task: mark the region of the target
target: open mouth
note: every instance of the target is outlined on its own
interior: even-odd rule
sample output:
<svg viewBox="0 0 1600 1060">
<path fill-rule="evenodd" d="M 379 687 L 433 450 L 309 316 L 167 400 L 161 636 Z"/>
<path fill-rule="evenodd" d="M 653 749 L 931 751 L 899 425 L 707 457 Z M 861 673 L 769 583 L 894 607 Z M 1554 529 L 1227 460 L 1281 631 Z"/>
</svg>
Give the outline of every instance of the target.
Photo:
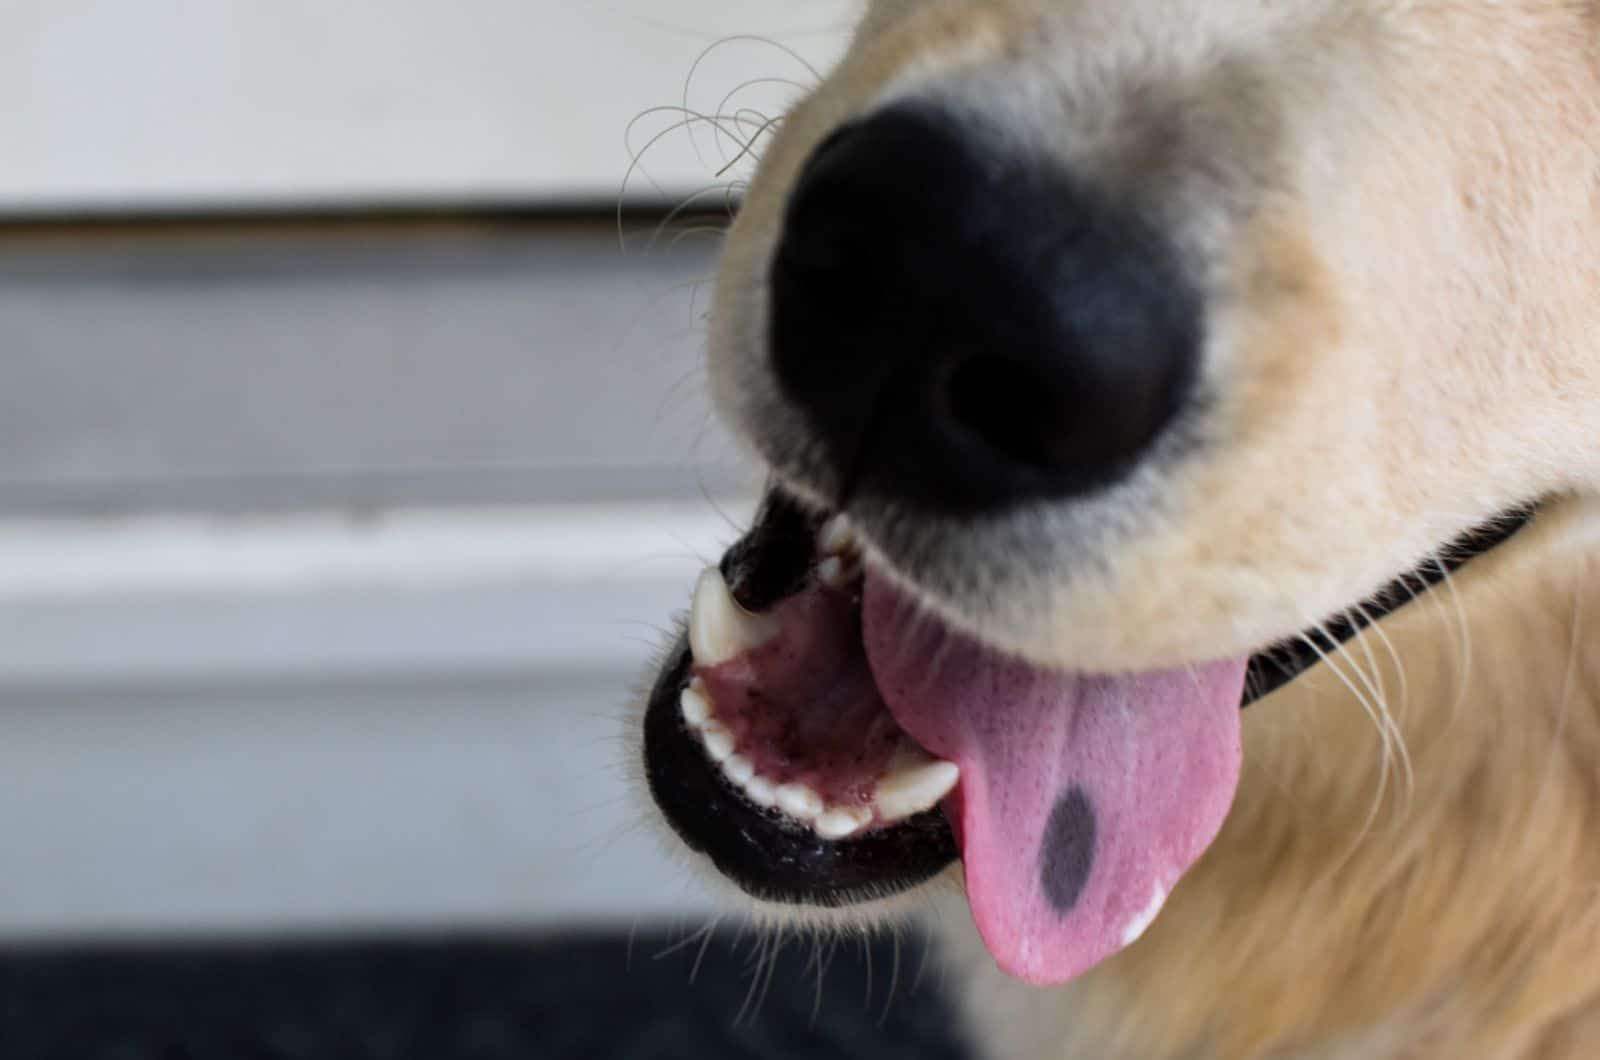
<svg viewBox="0 0 1600 1060">
<path fill-rule="evenodd" d="M 753 529 L 699 580 L 687 626 L 651 692 L 645 722 L 645 770 L 655 800 L 682 839 L 748 893 L 769 901 L 836 906 L 885 897 L 921 883 L 961 858 L 969 903 L 980 933 L 1001 969 L 1032 983 L 1067 981 L 1140 937 L 1180 877 L 1213 840 L 1233 799 L 1240 763 L 1239 708 L 1293 679 L 1336 645 L 1522 528 L 1531 512 L 1512 512 L 1460 539 L 1436 562 L 1406 574 L 1340 623 L 1252 656 L 1135 675 L 1101 676 L 1048 670 L 1016 660 L 943 625 L 860 561 L 844 521 L 810 514 L 777 491 L 770 491 Z"/>
</svg>

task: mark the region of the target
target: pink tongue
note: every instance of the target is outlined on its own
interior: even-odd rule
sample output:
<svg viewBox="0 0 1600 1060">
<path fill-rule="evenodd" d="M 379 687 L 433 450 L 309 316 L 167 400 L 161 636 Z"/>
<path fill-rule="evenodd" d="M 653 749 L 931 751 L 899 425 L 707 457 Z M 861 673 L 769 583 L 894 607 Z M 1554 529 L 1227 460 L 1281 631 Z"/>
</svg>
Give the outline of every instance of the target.
<svg viewBox="0 0 1600 1060">
<path fill-rule="evenodd" d="M 1246 661 L 1238 660 L 1125 676 L 1094 676 L 1042 669 L 997 653 L 946 627 L 910 603 L 882 578 L 868 575 L 864 603 L 864 640 L 876 683 L 898 723 L 926 749 L 961 766 L 961 782 L 945 805 L 961 847 L 968 898 L 979 932 L 1001 969 L 1039 986 L 1065 982 L 1129 944 L 1149 925 L 1179 878 L 1214 839 L 1233 798 L 1240 764 L 1239 707 Z"/>
</svg>

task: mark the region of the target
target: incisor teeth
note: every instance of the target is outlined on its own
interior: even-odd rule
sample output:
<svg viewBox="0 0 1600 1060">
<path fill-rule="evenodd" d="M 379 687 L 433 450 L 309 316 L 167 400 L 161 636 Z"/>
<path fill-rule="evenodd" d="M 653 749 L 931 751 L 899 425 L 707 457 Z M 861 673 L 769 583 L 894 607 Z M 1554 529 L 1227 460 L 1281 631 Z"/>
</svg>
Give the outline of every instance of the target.
<svg viewBox="0 0 1600 1060">
<path fill-rule="evenodd" d="M 748 783 L 755 775 L 754 765 L 750 760 L 739 754 L 733 754 L 722 763 L 723 772 L 734 782 L 742 786 Z"/>
<path fill-rule="evenodd" d="M 778 633 L 777 622 L 769 616 L 752 615 L 739 606 L 733 597 L 719 569 L 713 565 L 702 574 L 695 588 L 689 624 L 689 640 L 695 663 L 701 666 L 715 666 L 762 645 Z"/>
<path fill-rule="evenodd" d="M 776 789 L 771 782 L 759 776 L 753 776 L 742 784 L 744 790 L 751 800 L 759 806 L 770 808 L 777 804 Z"/>
<path fill-rule="evenodd" d="M 780 786 L 774 791 L 777 805 L 782 811 L 799 820 L 810 821 L 823 813 L 824 805 L 819 794 L 804 785 L 791 783 Z"/>
<path fill-rule="evenodd" d="M 877 781 L 874 802 L 883 818 L 890 821 L 901 819 L 932 808 L 954 788 L 959 779 L 959 768 L 953 762 L 935 760 L 893 769 Z"/>
<path fill-rule="evenodd" d="M 822 813 L 813 823 L 813 829 L 822 839 L 839 840 L 854 834 L 871 822 L 871 812 L 863 809 L 845 809 L 835 808 Z"/>
<path fill-rule="evenodd" d="M 683 690 L 680 699 L 680 705 L 684 720 L 691 728 L 698 729 L 704 726 L 711 718 L 711 709 L 708 699 L 696 688 L 692 686 Z"/>
<path fill-rule="evenodd" d="M 713 719 L 705 724 L 701 730 L 701 737 L 708 756 L 714 761 L 720 763 L 728 759 L 733 753 L 735 741 L 732 732 L 720 722 Z"/>
</svg>

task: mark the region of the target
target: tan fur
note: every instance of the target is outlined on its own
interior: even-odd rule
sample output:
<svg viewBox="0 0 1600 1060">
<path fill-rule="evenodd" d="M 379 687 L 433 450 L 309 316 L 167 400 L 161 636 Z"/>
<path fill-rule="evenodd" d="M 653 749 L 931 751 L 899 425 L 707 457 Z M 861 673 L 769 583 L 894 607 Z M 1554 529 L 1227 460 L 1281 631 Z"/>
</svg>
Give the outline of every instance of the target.
<svg viewBox="0 0 1600 1060">
<path fill-rule="evenodd" d="M 1173 237 L 1204 262 L 1212 329 L 1203 374 L 1219 396 L 1200 453 L 1081 505 L 1107 529 L 1081 542 L 1100 561 L 1070 572 L 1044 571 L 1022 591 L 925 601 L 951 621 L 1034 660 L 1095 671 L 1147 668 L 1249 652 L 1348 606 L 1464 528 L 1516 502 L 1557 493 L 1569 497 L 1511 544 L 1248 713 L 1245 776 L 1224 832 L 1141 942 L 1063 991 L 1033 991 L 1001 978 L 961 930 L 973 1013 L 996 1056 L 1117 1058 L 1600 1057 L 1600 653 L 1584 647 L 1600 624 L 1596 490 L 1600 485 L 1600 4 L 1587 0 L 878 0 L 841 68 L 789 117 L 765 159 L 728 244 L 713 317 L 712 382 L 721 410 L 781 472 L 794 440 L 763 357 L 765 264 L 778 235 L 783 198 L 810 149 L 836 125 L 895 92 L 950 92 L 1158 216 Z M 1393 710 L 1392 756 L 1352 688 Z"/>
<path fill-rule="evenodd" d="M 1347 687 L 1324 666 L 1250 709 L 1245 723 L 1246 768 L 1234 809 L 1216 844 L 1183 881 L 1145 939 L 1062 991 L 1031 991 L 999 976 L 967 931 L 948 933 L 960 949 L 972 1015 L 996 1057 L 1593 1057 L 1600 1042 L 1577 1028 L 1600 1026 L 1600 656 L 1584 647 L 1600 628 L 1600 510 L 1572 501 L 1502 551 L 1480 559 L 1454 582 L 1383 624 L 1387 644 L 1371 632 L 1332 661 L 1358 688 L 1365 672 L 1386 691 L 1410 757 L 1415 781 L 1382 773 L 1384 754 L 1374 725 Z"/>
<path fill-rule="evenodd" d="M 1206 426 L 1206 454 L 1077 507 L 1119 528 L 1098 550 L 1103 563 L 983 600 L 927 599 L 946 619 L 1040 661 L 1083 669 L 1138 669 L 1247 651 L 1361 598 L 1441 542 L 1506 506 L 1552 490 L 1589 487 L 1600 479 L 1592 426 L 1600 412 L 1600 298 L 1600 35 L 1591 4 L 1567 1 L 1202 3 L 1197 0 L 1012 0 L 1006 3 L 900 3 L 874 18 L 842 67 L 788 117 L 766 156 L 729 239 L 712 318 L 711 383 L 720 409 L 779 468 L 800 427 L 787 423 L 763 354 L 766 264 L 779 233 L 784 195 L 809 150 L 835 126 L 891 94 L 956 83 L 959 97 L 1063 157 L 1077 173 L 1140 199 L 1207 262 L 1212 339 L 1203 372 L 1225 400 Z M 1150 173 L 1145 186 L 1127 187 L 1129 170 Z M 1312 461 L 1338 474 L 1305 475 Z"/>
</svg>

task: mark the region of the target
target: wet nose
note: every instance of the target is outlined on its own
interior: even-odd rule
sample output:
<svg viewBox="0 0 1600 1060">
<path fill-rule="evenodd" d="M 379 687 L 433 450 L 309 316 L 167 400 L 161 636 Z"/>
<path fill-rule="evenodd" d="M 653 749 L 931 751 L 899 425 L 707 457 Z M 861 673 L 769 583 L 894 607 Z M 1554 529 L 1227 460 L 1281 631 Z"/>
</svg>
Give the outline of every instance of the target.
<svg viewBox="0 0 1600 1060">
<path fill-rule="evenodd" d="M 945 513 L 970 514 L 1032 500 L 1072 497 L 1104 487 L 1125 475 L 1180 414 L 1195 378 L 1203 329 L 1199 301 L 1173 247 L 1149 221 L 1078 182 L 1062 163 L 929 106 L 904 103 L 844 126 L 815 150 L 793 188 L 771 274 L 770 347 L 780 388 L 802 412 L 845 488 Z"/>
</svg>

